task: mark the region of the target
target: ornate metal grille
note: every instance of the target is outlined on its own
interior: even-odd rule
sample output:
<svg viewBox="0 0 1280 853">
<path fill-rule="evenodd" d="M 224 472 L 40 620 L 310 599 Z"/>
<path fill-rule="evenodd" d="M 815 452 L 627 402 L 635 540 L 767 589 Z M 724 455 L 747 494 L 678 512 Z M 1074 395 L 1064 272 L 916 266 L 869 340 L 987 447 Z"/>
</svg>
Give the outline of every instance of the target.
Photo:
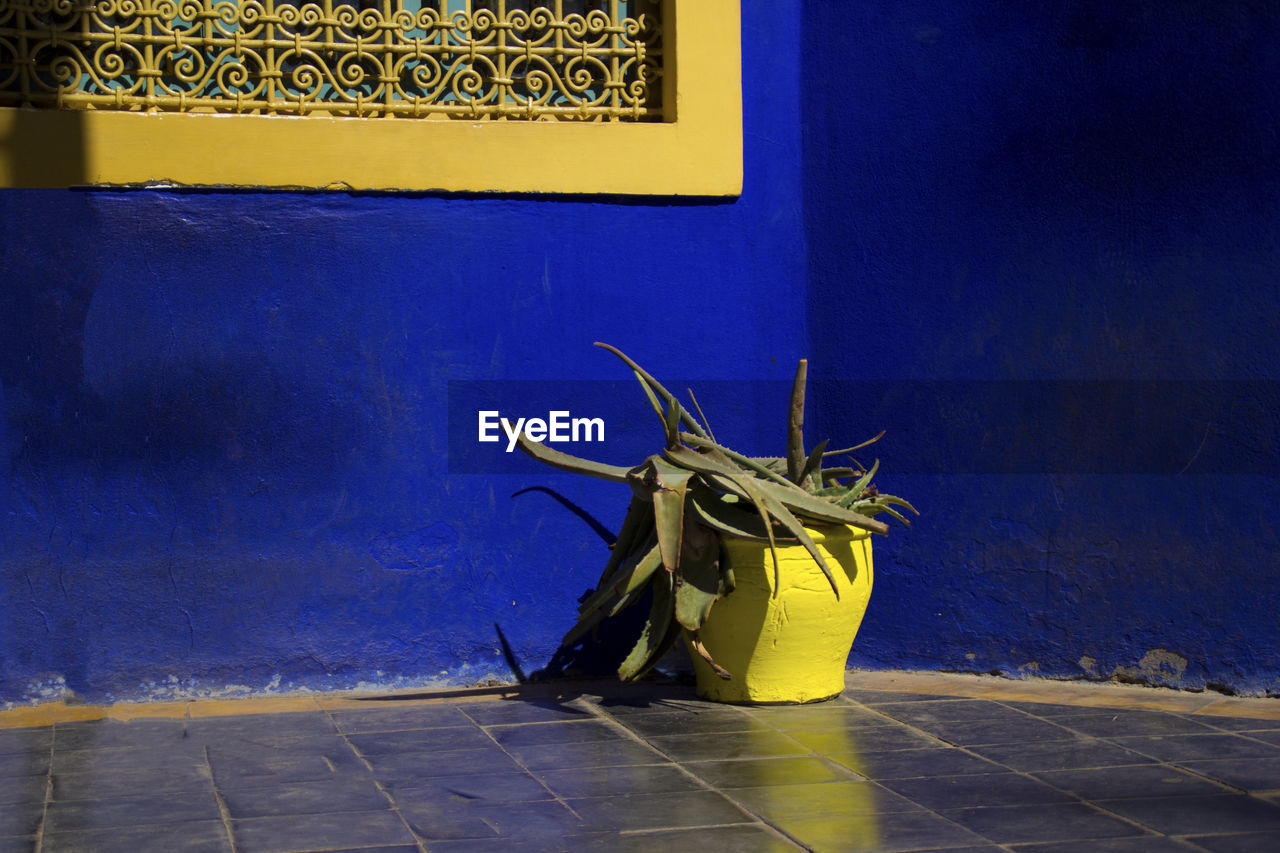
<svg viewBox="0 0 1280 853">
<path fill-rule="evenodd" d="M 0 104 L 9 106 L 255 114 L 649 121 L 660 120 L 661 28 L 655 0 L 271 0 L 0 0 Z"/>
</svg>

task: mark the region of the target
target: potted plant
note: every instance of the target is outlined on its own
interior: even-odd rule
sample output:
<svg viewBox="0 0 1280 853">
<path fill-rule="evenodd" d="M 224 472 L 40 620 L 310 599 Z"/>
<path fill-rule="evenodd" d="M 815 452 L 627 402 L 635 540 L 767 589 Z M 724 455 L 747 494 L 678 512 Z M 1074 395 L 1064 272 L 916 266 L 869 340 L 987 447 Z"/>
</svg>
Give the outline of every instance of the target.
<svg viewBox="0 0 1280 853">
<path fill-rule="evenodd" d="M 614 347 L 597 342 L 630 366 L 662 424 L 665 440 L 662 450 L 630 469 L 582 459 L 519 436 L 519 447 L 533 457 L 555 467 L 629 485 L 632 492 L 629 508 L 596 589 L 582 600 L 577 623 L 561 641 L 564 649 L 628 606 L 647 600 L 650 609 L 636 645 L 617 670 L 621 680 L 635 680 L 648 672 L 681 636 L 692 653 L 700 697 L 740 703 L 822 701 L 841 693 L 847 657 L 870 595 L 872 570 L 869 533 L 887 533 L 888 525 L 874 517 L 883 514 L 908 523 L 896 507 L 916 512 L 906 500 L 878 492 L 872 481 L 879 464 L 825 467 L 828 459 L 849 454 L 879 439 L 880 435 L 854 447 L 829 452 L 825 441 L 806 453 L 802 434 L 807 363 L 800 361 L 791 393 L 786 456 L 753 458 L 718 444 L 695 398 L 690 398 L 701 421 L 638 364 Z"/>
</svg>

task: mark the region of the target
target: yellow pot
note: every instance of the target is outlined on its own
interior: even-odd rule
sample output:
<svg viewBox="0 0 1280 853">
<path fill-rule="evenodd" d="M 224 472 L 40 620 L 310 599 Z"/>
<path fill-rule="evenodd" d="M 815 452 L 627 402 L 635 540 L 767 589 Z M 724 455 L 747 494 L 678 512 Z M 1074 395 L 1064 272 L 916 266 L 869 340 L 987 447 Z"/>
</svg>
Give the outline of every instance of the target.
<svg viewBox="0 0 1280 853">
<path fill-rule="evenodd" d="M 710 700 L 737 704 L 818 702 L 836 697 L 843 689 L 848 655 L 869 601 L 872 587 L 872 560 L 870 534 L 853 528 L 839 526 L 808 530 L 825 559 L 839 590 L 839 598 L 807 550 L 801 545 L 778 546 L 779 585 L 775 595 L 773 566 L 767 543 L 726 537 L 726 546 L 736 580 L 736 590 L 714 604 L 700 637 L 715 661 L 733 675 L 729 681 L 719 678 L 698 654 L 691 652 L 697 679 L 697 695 Z"/>
</svg>

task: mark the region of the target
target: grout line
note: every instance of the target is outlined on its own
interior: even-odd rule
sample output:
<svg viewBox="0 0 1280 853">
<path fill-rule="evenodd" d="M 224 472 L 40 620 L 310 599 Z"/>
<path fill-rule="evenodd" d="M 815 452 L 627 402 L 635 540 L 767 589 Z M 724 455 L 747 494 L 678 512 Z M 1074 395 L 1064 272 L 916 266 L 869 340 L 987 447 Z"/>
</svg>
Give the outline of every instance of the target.
<svg viewBox="0 0 1280 853">
<path fill-rule="evenodd" d="M 207 743 L 203 749 L 205 764 L 209 771 L 210 777 L 210 784 L 228 840 L 232 853 L 236 853 L 237 847 L 229 810 L 218 788 L 209 754 L 209 749 Z"/>
<path fill-rule="evenodd" d="M 49 765 L 46 774 L 46 781 L 41 819 L 35 837 L 34 853 L 42 853 L 49 808 L 52 802 L 53 794 L 53 771 L 56 740 L 56 727 L 50 725 Z"/>
<path fill-rule="evenodd" d="M 1105 806 L 1037 777 L 1030 771 L 1020 771 L 991 757 L 982 755 L 967 747 L 938 738 L 950 748 L 992 763 L 1030 781 L 1045 785 L 1072 798 L 1077 802 L 1126 823 L 1162 837 L 1171 837 L 1153 827 L 1119 813 L 1112 811 Z M 1149 754 L 1130 746 L 1121 747 L 1153 760 L 1155 765 L 1122 765 L 1126 766 L 1156 766 L 1169 770 L 1184 772 L 1212 783 L 1224 789 L 1224 794 L 1236 792 L 1262 800 L 1250 792 L 1235 788 L 1220 781 L 1194 772 L 1189 769 Z M 1099 737 L 1086 734 L 1056 723 L 1077 737 L 1095 740 L 1113 746 L 1120 746 L 1107 737 Z M 1037 716 L 1021 709 L 1009 708 L 1041 721 L 1052 722 L 1050 718 Z M 1091 772 L 1107 769 L 1105 766 L 1092 768 L 1068 768 L 1086 772 Z M 935 737 L 928 732 L 918 729 L 913 725 L 902 721 L 897 721 L 901 724 L 927 735 Z M 937 810 L 926 807 L 930 811 L 945 819 Z M 1004 707 L 1008 706 L 994 700 L 987 700 Z M 964 775 L 983 775 L 981 774 L 960 774 Z"/>
<path fill-rule="evenodd" d="M 376 790 L 380 792 L 388 802 L 390 810 L 395 813 L 412 837 L 420 853 L 428 853 L 425 841 L 413 828 L 400 810 L 397 802 L 388 789 L 375 777 L 372 764 L 355 746 L 350 740 L 350 734 L 342 729 L 338 720 L 334 719 L 331 709 L 322 707 L 318 709 L 326 716 L 340 738 L 348 747 L 354 755 L 365 767 Z M 322 756 L 332 772 L 337 770 L 327 756 Z"/>
<path fill-rule="evenodd" d="M 594 713 L 629 739 L 662 755 L 683 774 L 706 790 L 712 791 L 724 797 L 751 817 L 768 831 L 801 849 L 812 853 L 812 849 L 801 842 L 751 809 L 727 792 L 703 779 L 687 768 L 685 764 L 632 730 L 603 708 L 592 702 L 587 702 Z"/>
<path fill-rule="evenodd" d="M 489 730 L 490 726 L 486 726 L 468 715 L 468 719 L 483 732 L 486 737 L 514 763 L 523 771 L 540 785 L 551 795 L 553 799 L 561 805 L 585 826 L 586 822 L 579 813 L 570 806 L 567 801 L 551 788 L 525 764 L 521 761 L 496 739 L 493 733 Z M 491 726 L 514 725 L 520 725 L 519 723 L 511 724 L 498 723 Z M 561 721 L 539 721 L 543 722 L 563 722 Z M 461 711 L 466 716 L 466 710 Z"/>
</svg>

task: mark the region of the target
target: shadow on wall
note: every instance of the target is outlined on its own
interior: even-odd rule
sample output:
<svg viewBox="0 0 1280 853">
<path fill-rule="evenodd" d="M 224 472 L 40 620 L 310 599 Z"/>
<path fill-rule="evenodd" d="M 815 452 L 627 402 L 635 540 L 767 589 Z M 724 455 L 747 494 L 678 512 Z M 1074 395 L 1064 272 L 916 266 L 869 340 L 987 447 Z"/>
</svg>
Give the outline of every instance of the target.
<svg viewBox="0 0 1280 853">
<path fill-rule="evenodd" d="M 61 188 L 85 185 L 88 181 L 88 168 L 82 116 L 79 110 L 53 110 L 24 107 L 0 108 L 0 186 L 19 188 Z"/>
<path fill-rule="evenodd" d="M 54 15 L 25 14 L 0 0 L 0 15 L 22 35 L 18 52 L 9 56 L 11 72 L 0 72 L 0 187 L 29 188 L 59 188 L 84 185 L 89 180 L 82 110 L 60 109 L 55 105 L 63 86 L 62 78 L 80 72 L 76 53 L 65 40 L 66 33 L 93 5 L 82 1 L 78 7 L 60 10 Z"/>
</svg>

